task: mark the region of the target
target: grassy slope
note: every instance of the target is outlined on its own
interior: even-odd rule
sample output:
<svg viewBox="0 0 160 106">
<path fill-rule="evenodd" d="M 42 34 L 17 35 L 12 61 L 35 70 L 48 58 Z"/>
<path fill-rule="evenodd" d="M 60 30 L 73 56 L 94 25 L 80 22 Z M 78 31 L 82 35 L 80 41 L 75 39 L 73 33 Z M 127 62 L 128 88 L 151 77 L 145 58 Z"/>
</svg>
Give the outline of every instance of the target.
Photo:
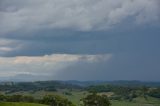
<svg viewBox="0 0 160 106">
<path fill-rule="evenodd" d="M 6 102 L 0 102 L 0 106 L 48 106 L 46 105 L 39 104 L 29 103 L 20 103 Z"/>
<path fill-rule="evenodd" d="M 145 104 L 160 104 L 160 99 L 151 97 L 147 97 L 147 99 L 146 99 L 142 97 L 137 97 L 139 98 L 136 98 L 132 101 Z"/>
<path fill-rule="evenodd" d="M 121 101 L 110 101 L 112 102 L 112 106 L 160 106 L 160 99 L 149 97 L 148 96 L 148 100 L 146 100 L 142 97 L 140 97 L 136 98 L 133 102 Z M 65 96 L 75 104 L 79 104 L 79 102 L 80 98 L 84 97 L 86 92 L 72 92 L 72 95 L 68 96 Z"/>
<path fill-rule="evenodd" d="M 137 97 L 139 98 L 135 98 L 133 101 L 133 102 L 118 101 L 112 101 L 112 106 L 160 106 L 160 99 L 150 97 L 146 97 L 148 98 L 146 101 L 146 99 L 142 97 Z"/>
<path fill-rule="evenodd" d="M 143 103 L 135 103 L 131 102 L 119 101 L 112 101 L 112 106 L 160 106 L 160 104 L 151 104 L 145 103 L 147 104 Z"/>
<path fill-rule="evenodd" d="M 112 101 L 112 106 L 160 106 L 160 105 L 156 104 L 158 105 L 154 104 L 145 104 L 135 103 L 120 101 Z M 17 103 L 7 102 L 3 102 L 1 103 L 0 101 L 0 106 L 48 106 L 46 105 L 39 104 L 27 103 Z"/>
<path fill-rule="evenodd" d="M 36 98 L 39 97 L 37 98 L 42 98 L 43 96 L 49 94 L 47 95 L 51 94 L 49 95 L 55 94 L 59 95 L 64 96 L 74 103 L 75 104 L 79 104 L 79 100 L 84 97 L 88 94 L 86 91 L 74 91 L 70 92 L 73 94 L 71 95 L 64 95 L 63 92 L 65 91 L 69 91 L 67 90 L 59 90 L 61 91 L 53 92 L 48 92 L 44 91 L 34 92 L 34 93 L 32 92 L 28 93 L 30 92 L 20 92 L 15 94 L 17 94 L 30 95 Z M 112 106 L 160 106 L 160 99 L 152 98 L 153 97 L 148 97 L 148 100 L 146 100 L 142 97 L 139 97 L 135 99 L 134 98 L 133 102 L 119 101 L 112 101 Z M 16 106 L 18 105 L 14 105 L 12 106 Z M 0 106 L 4 106 L 2 105 L 0 105 Z M 22 106 L 24 105 L 19 105 Z M 24 106 L 26 106 L 25 104 Z M 39 106 L 38 104 L 37 106 Z"/>
</svg>

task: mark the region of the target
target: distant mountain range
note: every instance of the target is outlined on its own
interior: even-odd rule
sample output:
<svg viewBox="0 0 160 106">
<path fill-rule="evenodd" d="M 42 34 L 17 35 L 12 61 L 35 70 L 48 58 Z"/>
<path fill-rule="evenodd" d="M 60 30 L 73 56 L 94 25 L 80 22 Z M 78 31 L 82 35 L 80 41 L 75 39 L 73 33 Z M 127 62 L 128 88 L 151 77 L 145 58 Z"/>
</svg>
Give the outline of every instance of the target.
<svg viewBox="0 0 160 106">
<path fill-rule="evenodd" d="M 0 84 L 10 83 L 12 82 L 13 83 L 21 83 L 26 82 L 31 83 L 29 82 L 34 83 L 40 82 L 43 83 L 50 83 L 54 82 L 53 83 L 57 82 L 63 84 L 75 85 L 79 86 L 84 87 L 92 85 L 105 85 L 109 84 L 112 85 L 127 86 L 134 87 L 141 86 L 156 87 L 160 87 L 160 82 L 153 82 L 149 81 L 151 82 L 137 81 L 136 80 L 130 81 L 125 80 L 113 81 L 78 81 L 74 80 L 64 81 L 57 80 L 43 81 L 36 81 L 36 79 L 39 79 L 39 77 L 29 75 L 28 76 L 24 75 L 21 75 L 21 77 L 17 77 L 16 79 L 16 77 L 10 78 L 10 80 L 1 81 Z M 33 76 L 34 78 L 34 80 L 30 80 L 33 79 Z M 44 80 L 46 79 L 41 79 Z"/>
<path fill-rule="evenodd" d="M 126 86 L 134 86 L 132 87 L 137 86 L 147 86 L 156 87 L 160 87 L 160 82 L 156 82 L 148 81 L 149 82 L 145 81 L 135 81 L 137 80 L 130 81 L 124 80 L 110 81 L 80 81 L 73 80 L 69 81 L 65 81 L 71 84 L 80 85 L 78 86 L 83 86 L 98 85 L 109 84 L 113 85 Z"/>
<path fill-rule="evenodd" d="M 1 77 L 0 80 L 2 82 L 8 81 L 6 82 L 10 81 L 17 82 L 28 82 L 39 81 L 39 79 L 42 81 L 50 80 L 54 78 L 53 77 L 47 76 L 39 76 L 38 74 L 38 76 L 30 74 L 17 74 L 19 75 L 8 77 Z"/>
</svg>

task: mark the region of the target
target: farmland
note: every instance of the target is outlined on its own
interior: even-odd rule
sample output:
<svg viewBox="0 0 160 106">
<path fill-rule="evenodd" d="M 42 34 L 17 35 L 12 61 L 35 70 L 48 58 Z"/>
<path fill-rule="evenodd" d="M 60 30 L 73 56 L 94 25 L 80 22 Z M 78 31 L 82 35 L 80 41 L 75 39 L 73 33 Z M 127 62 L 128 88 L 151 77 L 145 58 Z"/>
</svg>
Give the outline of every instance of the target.
<svg viewBox="0 0 160 106">
<path fill-rule="evenodd" d="M 46 106 L 50 105 L 45 102 L 44 101 L 44 97 L 47 95 L 52 95 L 51 97 L 57 98 L 57 100 L 62 102 L 64 101 L 67 103 L 72 104 L 73 102 L 73 106 L 80 106 L 82 98 L 84 98 L 88 95 L 91 94 L 92 91 L 96 91 L 97 95 L 106 95 L 109 99 L 111 103 L 111 106 L 160 106 L 159 90 L 159 86 L 154 84 L 149 86 L 139 85 L 138 86 L 130 83 L 128 84 L 132 84 L 129 86 L 123 83 L 116 84 L 106 83 L 108 84 L 103 83 L 97 84 L 90 84 L 92 83 L 82 85 L 82 84 L 69 83 L 58 81 L 51 81 L 47 82 L 31 82 L 17 83 L 1 84 L 0 87 L 0 92 L 1 96 L 0 97 L 0 106 Z"/>
</svg>

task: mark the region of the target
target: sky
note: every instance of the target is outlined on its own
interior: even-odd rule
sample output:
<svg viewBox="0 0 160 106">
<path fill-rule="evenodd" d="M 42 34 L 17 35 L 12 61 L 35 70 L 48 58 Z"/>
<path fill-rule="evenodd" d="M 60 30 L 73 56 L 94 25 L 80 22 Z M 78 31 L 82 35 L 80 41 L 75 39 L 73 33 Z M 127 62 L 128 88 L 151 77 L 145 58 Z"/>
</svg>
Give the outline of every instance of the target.
<svg viewBox="0 0 160 106">
<path fill-rule="evenodd" d="M 50 80 L 79 80 L 83 81 L 88 80 L 130 80 L 153 81 L 160 81 L 160 13 L 160 0 L 83 0 L 0 0 L 0 80 L 2 81 L 6 80 L 23 81 Z"/>
</svg>

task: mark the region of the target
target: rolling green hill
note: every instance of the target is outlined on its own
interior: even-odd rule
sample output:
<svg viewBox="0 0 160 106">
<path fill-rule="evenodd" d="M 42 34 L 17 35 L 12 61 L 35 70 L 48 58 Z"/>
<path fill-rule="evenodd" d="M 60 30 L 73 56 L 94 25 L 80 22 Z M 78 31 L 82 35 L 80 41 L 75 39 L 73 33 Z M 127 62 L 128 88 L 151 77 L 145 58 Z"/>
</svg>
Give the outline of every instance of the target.
<svg viewBox="0 0 160 106">
<path fill-rule="evenodd" d="M 112 101 L 112 106 L 160 106 L 159 104 L 153 104 L 139 103 L 128 102 L 122 101 Z"/>
</svg>

